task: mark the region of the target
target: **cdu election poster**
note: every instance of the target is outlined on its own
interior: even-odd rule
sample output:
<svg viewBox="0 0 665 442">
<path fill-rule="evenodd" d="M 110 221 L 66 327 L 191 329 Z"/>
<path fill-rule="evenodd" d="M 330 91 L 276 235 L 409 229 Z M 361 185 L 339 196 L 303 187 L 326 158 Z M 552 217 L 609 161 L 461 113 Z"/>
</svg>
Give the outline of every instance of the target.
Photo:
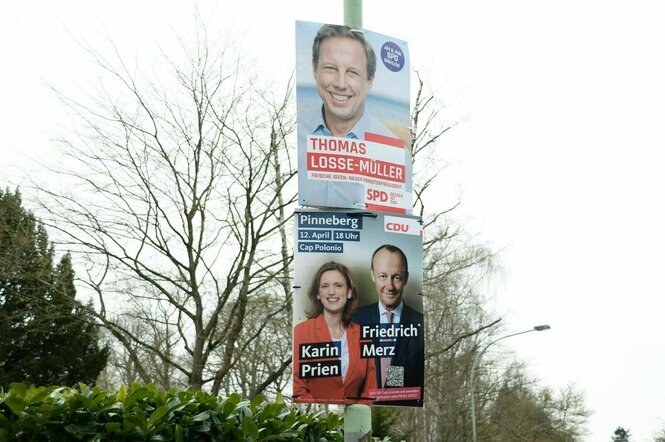
<svg viewBox="0 0 665 442">
<path fill-rule="evenodd" d="M 295 214 L 295 271 L 293 315 L 293 394 L 295 403 L 353 404 L 423 406 L 425 334 L 423 299 L 422 225 L 419 217 L 369 212 L 298 209 Z"/>
<path fill-rule="evenodd" d="M 345 26 L 305 22 L 296 22 L 296 58 L 299 203 L 304 206 L 332 208 L 342 208 L 410 214 L 412 206 L 412 178 L 410 145 L 409 56 L 407 43 L 398 39 L 369 31 Z"/>
</svg>

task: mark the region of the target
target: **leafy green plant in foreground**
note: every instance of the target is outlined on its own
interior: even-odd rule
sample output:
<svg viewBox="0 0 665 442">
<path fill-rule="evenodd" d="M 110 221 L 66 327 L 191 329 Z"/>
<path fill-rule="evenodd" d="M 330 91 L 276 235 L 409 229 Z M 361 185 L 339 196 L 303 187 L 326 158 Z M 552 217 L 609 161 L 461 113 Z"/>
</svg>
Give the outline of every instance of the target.
<svg viewBox="0 0 665 442">
<path fill-rule="evenodd" d="M 302 413 L 295 407 L 286 405 L 280 396 L 273 402 L 267 402 L 261 395 L 249 402 L 234 394 L 226 398 L 216 397 L 204 392 L 175 389 L 164 391 L 157 389 L 154 385 L 122 387 L 117 392 L 108 392 L 98 387 L 90 387 L 80 383 L 78 389 L 62 387 L 28 387 L 23 384 L 12 384 L 9 391 L 0 391 L 0 441 L 67 441 L 76 440 L 99 441 L 268 441 L 272 440 L 315 441 L 343 441 L 341 416 L 331 413 L 327 415 Z"/>
</svg>

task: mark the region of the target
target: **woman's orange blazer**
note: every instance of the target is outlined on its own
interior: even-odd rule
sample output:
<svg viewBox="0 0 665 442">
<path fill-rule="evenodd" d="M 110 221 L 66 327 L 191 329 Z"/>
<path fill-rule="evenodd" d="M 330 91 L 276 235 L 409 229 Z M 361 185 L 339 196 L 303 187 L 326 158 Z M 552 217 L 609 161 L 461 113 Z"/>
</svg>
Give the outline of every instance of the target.
<svg viewBox="0 0 665 442">
<path fill-rule="evenodd" d="M 352 323 L 346 330 L 349 353 L 349 364 L 344 383 L 341 376 L 300 379 L 300 368 L 299 345 L 307 343 L 321 343 L 333 341 L 330 334 L 323 313 L 315 318 L 309 319 L 295 326 L 294 333 L 293 397 L 295 402 L 316 403 L 350 404 L 357 403 L 369 404 L 374 402 L 370 397 L 370 391 L 377 389 L 374 358 L 360 358 L 360 325 Z"/>
</svg>

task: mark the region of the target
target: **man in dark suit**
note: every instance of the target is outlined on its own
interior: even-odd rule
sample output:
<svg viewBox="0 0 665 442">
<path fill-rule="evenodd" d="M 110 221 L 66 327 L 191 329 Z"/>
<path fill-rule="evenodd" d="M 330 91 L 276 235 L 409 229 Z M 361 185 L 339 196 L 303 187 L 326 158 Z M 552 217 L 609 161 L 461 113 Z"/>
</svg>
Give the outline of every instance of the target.
<svg viewBox="0 0 665 442">
<path fill-rule="evenodd" d="M 386 244 L 381 246 L 373 253 L 371 263 L 371 273 L 378 298 L 378 302 L 359 308 L 352 319 L 368 332 L 375 328 L 395 330 L 395 339 L 372 339 L 375 345 L 394 347 L 394 354 L 390 357 L 375 357 L 377 384 L 380 388 L 420 387 L 419 399 L 405 400 L 377 400 L 376 405 L 389 405 L 422 406 L 423 402 L 424 370 L 424 325 L 423 314 L 408 306 L 402 299 L 405 285 L 408 281 L 408 261 L 402 250 L 392 245 Z"/>
</svg>

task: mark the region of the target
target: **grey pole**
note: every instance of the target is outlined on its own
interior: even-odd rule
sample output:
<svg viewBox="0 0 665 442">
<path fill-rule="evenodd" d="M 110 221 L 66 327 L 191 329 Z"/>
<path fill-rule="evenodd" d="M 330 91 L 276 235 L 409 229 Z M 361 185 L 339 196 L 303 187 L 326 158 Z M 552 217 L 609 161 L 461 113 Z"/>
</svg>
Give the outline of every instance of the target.
<svg viewBox="0 0 665 442">
<path fill-rule="evenodd" d="M 362 28 L 362 0 L 344 0 L 344 25 L 354 28 Z"/>
<path fill-rule="evenodd" d="M 370 441 L 372 436 L 371 419 L 371 408 L 369 405 L 361 404 L 353 404 L 345 407 L 344 422 L 344 442 L 359 442 Z"/>
<path fill-rule="evenodd" d="M 354 404 L 345 407 L 344 420 L 344 438 L 345 442 L 370 441 L 372 433 L 371 422 L 371 407 L 364 404 Z M 354 28 L 362 28 L 362 0 L 344 0 L 344 25 Z"/>
<path fill-rule="evenodd" d="M 471 400 L 471 407 L 472 435 L 473 442 L 477 442 L 476 418 L 474 385 L 475 371 L 480 360 L 489 347 L 501 340 L 511 337 L 536 331 L 542 331 L 551 329 L 549 325 L 540 325 L 527 330 L 503 336 L 492 341 L 482 348 L 482 349 L 475 357 L 470 374 L 470 380 L 469 385 Z"/>
</svg>

